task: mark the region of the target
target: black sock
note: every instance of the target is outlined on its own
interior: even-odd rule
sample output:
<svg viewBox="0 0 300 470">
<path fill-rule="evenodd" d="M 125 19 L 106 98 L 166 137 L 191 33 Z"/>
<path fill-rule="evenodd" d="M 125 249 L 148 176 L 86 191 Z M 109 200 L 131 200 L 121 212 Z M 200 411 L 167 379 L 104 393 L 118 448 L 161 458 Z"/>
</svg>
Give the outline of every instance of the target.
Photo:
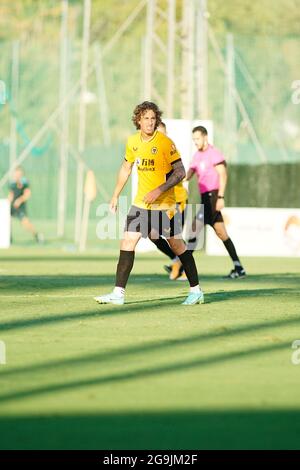
<svg viewBox="0 0 300 470">
<path fill-rule="evenodd" d="M 243 269 L 238 256 L 236 252 L 235 247 L 231 239 L 229 238 L 225 241 L 223 241 L 225 247 L 234 264 L 235 268 L 239 270 L 239 269 Z"/>
<path fill-rule="evenodd" d="M 197 238 L 195 237 L 191 238 L 189 238 L 187 242 L 187 248 L 192 254 L 195 249 L 197 245 Z"/>
<path fill-rule="evenodd" d="M 190 284 L 190 287 L 194 287 L 198 285 L 199 284 L 197 268 L 196 267 L 195 261 L 192 254 L 190 250 L 186 250 L 184 253 L 178 256 L 182 264 L 187 277 Z"/>
<path fill-rule="evenodd" d="M 128 279 L 134 263 L 134 259 L 135 253 L 134 251 L 128 251 L 120 250 L 119 261 L 117 267 L 116 278 L 116 282 L 115 284 L 117 287 L 121 287 L 125 289 Z"/>
<path fill-rule="evenodd" d="M 151 239 L 151 240 L 156 246 L 160 251 L 166 255 L 172 260 L 177 257 L 176 256 L 174 252 L 173 252 L 168 243 L 164 238 L 160 237 L 156 239 Z"/>
</svg>

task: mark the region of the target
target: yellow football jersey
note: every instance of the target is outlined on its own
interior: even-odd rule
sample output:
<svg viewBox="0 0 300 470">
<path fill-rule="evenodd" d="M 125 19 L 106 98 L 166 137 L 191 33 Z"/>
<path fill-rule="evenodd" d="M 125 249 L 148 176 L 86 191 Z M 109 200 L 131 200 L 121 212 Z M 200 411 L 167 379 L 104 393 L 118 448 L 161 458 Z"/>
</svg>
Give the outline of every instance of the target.
<svg viewBox="0 0 300 470">
<path fill-rule="evenodd" d="M 177 203 L 183 203 L 187 201 L 188 197 L 188 193 L 182 182 L 181 182 L 174 187 L 175 194 L 175 198 Z"/>
<path fill-rule="evenodd" d="M 177 161 L 181 158 L 172 140 L 161 132 L 155 131 L 152 137 L 149 141 L 143 141 L 139 132 L 129 137 L 127 142 L 125 159 L 132 163 L 136 162 L 138 177 L 138 187 L 137 194 L 133 203 L 137 207 L 148 209 L 157 210 L 169 209 L 175 206 L 175 195 L 174 188 L 171 188 L 165 192 L 152 204 L 145 204 L 144 199 L 145 195 L 159 186 L 166 182 L 172 172 L 172 168 L 171 164 Z"/>
</svg>

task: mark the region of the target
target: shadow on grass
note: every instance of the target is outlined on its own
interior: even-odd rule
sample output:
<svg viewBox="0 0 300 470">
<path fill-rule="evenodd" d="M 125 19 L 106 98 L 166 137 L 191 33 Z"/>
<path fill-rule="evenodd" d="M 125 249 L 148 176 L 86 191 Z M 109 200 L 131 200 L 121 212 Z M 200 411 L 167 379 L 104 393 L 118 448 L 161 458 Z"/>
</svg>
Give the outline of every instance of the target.
<svg viewBox="0 0 300 470">
<path fill-rule="evenodd" d="M 270 345 L 257 347 L 226 353 L 215 354 L 208 357 L 198 357 L 194 359 L 180 362 L 169 363 L 165 365 L 149 366 L 143 369 L 139 369 L 111 374 L 101 376 L 101 368 L 95 377 L 86 379 L 87 378 L 78 379 L 67 382 L 50 383 L 46 385 L 8 392 L 0 394 L 0 403 L 17 400 L 22 400 L 25 398 L 32 398 L 38 396 L 46 395 L 58 392 L 72 391 L 73 392 L 77 389 L 88 387 L 107 385 L 108 384 L 127 382 L 133 380 L 143 380 L 149 378 L 168 374 L 184 372 L 213 365 L 226 363 L 251 357 L 261 354 L 284 350 L 290 348 L 290 342 L 284 342 Z"/>
<path fill-rule="evenodd" d="M 268 411 L 255 409 L 251 410 L 204 411 L 196 410 L 183 411 L 177 410 L 154 412 L 112 413 L 57 416 L 50 415 L 40 416 L 4 417 L 0 419 L 1 449 L 46 449 L 60 449 L 73 450 L 78 449 L 113 450 L 117 449 L 130 450 L 161 450 L 168 449 L 172 450 L 237 449 L 267 449 L 274 450 L 283 449 L 296 450 L 300 449 L 300 413 L 298 409 L 287 410 L 281 409 Z"/>
<path fill-rule="evenodd" d="M 50 291 L 62 289 L 68 289 L 72 291 L 74 288 L 89 287 L 99 287 L 99 290 L 106 286 L 113 287 L 115 282 L 115 275 L 104 274 L 94 275 L 81 274 L 75 275 L 28 275 L 18 276 L 14 275 L 8 276 L 4 275 L 0 275 L 1 286 L 0 287 L 0 293 L 9 295 L 11 290 L 16 297 L 23 292 L 27 294 L 32 293 L 38 294 L 39 292 Z M 162 274 L 152 274 L 133 274 L 131 280 L 131 284 L 143 284 L 152 282 L 155 282 L 155 290 L 159 289 L 162 284 L 164 288 L 170 282 L 167 276 Z"/>
<path fill-rule="evenodd" d="M 38 317 L 25 317 L 24 306 L 22 306 L 22 318 L 9 321 L 0 322 L 0 332 L 12 330 L 42 326 L 68 321 L 86 320 L 90 318 L 143 313 L 147 311 L 165 307 L 179 306 L 186 295 L 176 296 L 169 298 L 153 299 L 129 302 L 121 306 L 109 305 L 98 305 L 91 310 L 79 312 L 58 314 L 42 315 Z M 201 314 L 205 314 L 205 308 L 211 303 L 228 301 L 243 298 L 269 297 L 280 296 L 284 294 L 293 295 L 299 294 L 291 289 L 252 289 L 254 290 L 233 291 L 205 294 L 205 305 L 187 306 L 181 306 L 182 312 L 197 313 L 201 312 Z M 91 296 L 90 301 L 88 298 L 87 303 L 96 303 Z"/>
<path fill-rule="evenodd" d="M 118 258 L 118 254 L 112 255 L 97 255 L 97 254 L 89 256 L 79 254 L 75 255 L 64 254 L 60 255 L 51 255 L 37 254 L 25 256 L 16 254 L 5 257 L 5 256 L 0 257 L 0 262 L 18 263 L 19 262 L 41 263 L 48 262 L 46 263 L 59 262 L 65 263 L 72 262 L 77 262 L 85 261 L 93 263 L 97 263 L 105 261 L 115 262 L 117 265 Z M 138 260 L 139 259 L 145 259 L 149 260 L 149 258 L 139 256 Z"/>
<path fill-rule="evenodd" d="M 217 327 L 207 332 L 199 333 L 185 337 L 171 338 L 164 340 L 153 341 L 141 344 L 114 349 L 107 351 L 101 351 L 84 356 L 81 355 L 73 357 L 43 362 L 22 367 L 5 369 L 0 369 L 0 378 L 4 378 L 14 376 L 15 382 L 19 379 L 21 374 L 30 374 L 36 372 L 48 372 L 52 369 L 56 370 L 67 367 L 79 367 L 88 366 L 92 364 L 99 365 L 104 362 L 122 358 L 125 356 L 134 356 L 138 354 L 155 353 L 160 350 L 164 351 L 183 346 L 188 346 L 193 344 L 198 345 L 206 341 L 238 336 L 251 333 L 259 334 L 265 330 L 269 330 L 273 328 L 279 328 L 293 326 L 295 327 L 300 325 L 300 317 L 281 320 L 263 322 L 234 327 Z M 275 338 L 274 341 L 279 341 Z"/>
<path fill-rule="evenodd" d="M 100 274 L 103 271 L 99 268 L 99 275 L 78 274 L 74 275 L 64 275 L 60 274 L 54 275 L 0 275 L 0 293 L 8 295 L 12 292 L 16 299 L 22 292 L 29 294 L 62 289 L 66 289 L 73 290 L 78 287 L 99 287 L 99 290 L 106 286 L 111 288 L 115 282 L 115 274 Z M 251 283 L 271 283 L 278 284 L 278 290 L 282 293 L 288 289 L 294 288 L 295 293 L 299 292 L 300 278 L 300 274 L 276 274 L 256 275 L 250 276 L 244 279 L 232 280 L 226 280 L 217 275 L 200 275 L 200 283 L 204 282 L 215 282 L 217 288 L 227 288 L 231 290 L 232 286 L 239 288 L 235 292 L 244 292 L 241 288 L 248 287 L 249 296 L 253 296 L 255 292 L 261 293 L 271 291 L 273 289 L 251 289 Z M 148 286 L 157 291 L 169 285 L 172 289 L 176 287 L 188 289 L 188 283 L 169 281 L 167 274 L 155 274 L 151 273 L 140 274 L 133 272 L 130 278 L 129 287 L 136 285 Z M 221 298 L 222 294 L 218 294 L 217 298 Z"/>
</svg>

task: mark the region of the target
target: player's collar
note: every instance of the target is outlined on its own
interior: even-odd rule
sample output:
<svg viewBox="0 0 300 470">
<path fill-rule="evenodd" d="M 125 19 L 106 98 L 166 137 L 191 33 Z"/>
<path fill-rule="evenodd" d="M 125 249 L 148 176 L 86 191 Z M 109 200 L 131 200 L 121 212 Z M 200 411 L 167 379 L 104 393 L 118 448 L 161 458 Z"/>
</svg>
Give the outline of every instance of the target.
<svg viewBox="0 0 300 470">
<path fill-rule="evenodd" d="M 140 139 L 142 143 L 148 143 L 152 141 L 156 136 L 158 131 L 156 130 L 155 130 L 153 135 L 152 136 L 149 140 L 145 140 L 142 138 L 141 131 L 140 134 Z"/>
</svg>

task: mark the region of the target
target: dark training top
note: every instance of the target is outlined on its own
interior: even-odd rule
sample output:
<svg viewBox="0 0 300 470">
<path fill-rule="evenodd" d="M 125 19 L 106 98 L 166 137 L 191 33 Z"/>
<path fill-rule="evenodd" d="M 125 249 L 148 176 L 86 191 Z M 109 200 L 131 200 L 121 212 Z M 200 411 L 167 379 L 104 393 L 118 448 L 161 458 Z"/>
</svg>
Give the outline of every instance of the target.
<svg viewBox="0 0 300 470">
<path fill-rule="evenodd" d="M 24 194 L 25 189 L 29 188 L 29 184 L 28 180 L 24 177 L 22 177 L 20 182 L 18 182 L 18 183 L 14 181 L 10 183 L 9 188 L 10 191 L 13 192 L 13 197 L 12 206 L 16 199 L 17 199 Z M 21 209 L 25 207 L 25 202 L 24 202 L 20 205 L 19 209 Z"/>
</svg>

